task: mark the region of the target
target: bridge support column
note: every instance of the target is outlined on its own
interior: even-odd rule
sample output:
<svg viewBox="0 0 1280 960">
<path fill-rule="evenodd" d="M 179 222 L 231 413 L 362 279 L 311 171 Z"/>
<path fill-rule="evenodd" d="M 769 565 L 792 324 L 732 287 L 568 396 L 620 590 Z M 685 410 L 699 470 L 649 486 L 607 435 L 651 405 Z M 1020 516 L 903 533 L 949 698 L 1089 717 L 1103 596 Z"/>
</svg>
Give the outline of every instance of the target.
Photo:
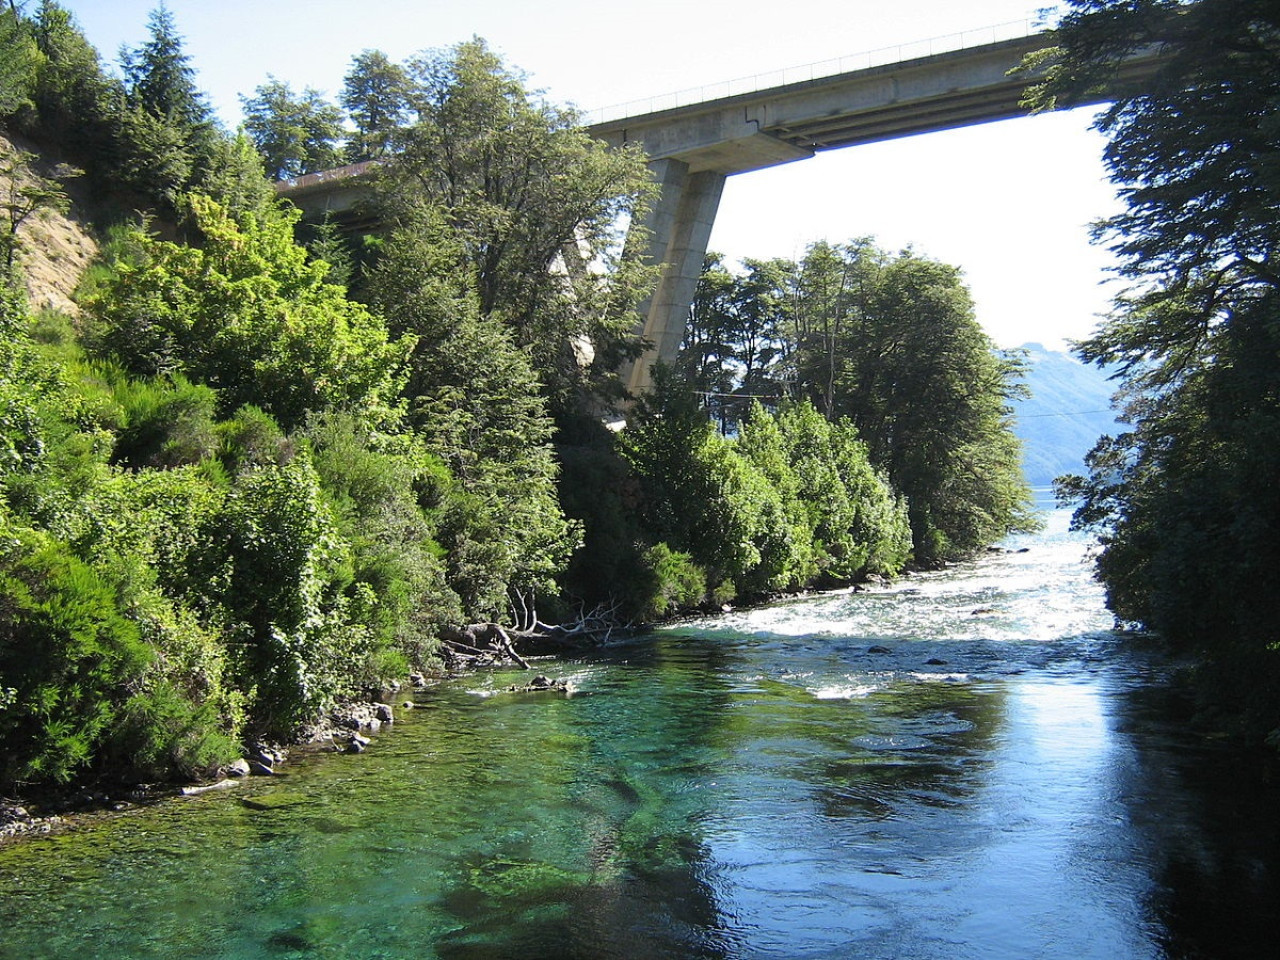
<svg viewBox="0 0 1280 960">
<path fill-rule="evenodd" d="M 671 362 L 676 356 L 685 331 L 689 310 L 702 269 L 710 235 L 726 178 L 725 174 L 709 171 L 690 173 L 687 163 L 671 158 L 653 161 L 651 165 L 660 186 L 660 195 L 645 224 L 652 232 L 649 254 L 652 262 L 665 265 L 652 297 L 639 307 L 644 323 L 636 330 L 654 345 L 625 374 L 626 387 L 634 394 L 644 393 L 650 385 L 652 364 L 659 361 Z"/>
</svg>

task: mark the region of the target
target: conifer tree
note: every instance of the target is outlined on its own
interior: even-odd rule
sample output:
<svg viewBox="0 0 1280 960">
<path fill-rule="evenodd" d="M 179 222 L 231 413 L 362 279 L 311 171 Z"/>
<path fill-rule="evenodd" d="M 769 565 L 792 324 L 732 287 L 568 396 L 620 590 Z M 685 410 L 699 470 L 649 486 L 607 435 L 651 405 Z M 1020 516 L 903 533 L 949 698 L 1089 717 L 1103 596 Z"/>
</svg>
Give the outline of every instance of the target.
<svg viewBox="0 0 1280 960">
<path fill-rule="evenodd" d="M 353 58 L 351 68 L 345 77 L 340 101 L 356 128 L 347 148 L 347 161 L 354 162 L 382 157 L 389 153 L 398 134 L 408 117 L 409 78 L 404 67 L 392 61 L 380 50 L 366 50 Z"/>
</svg>

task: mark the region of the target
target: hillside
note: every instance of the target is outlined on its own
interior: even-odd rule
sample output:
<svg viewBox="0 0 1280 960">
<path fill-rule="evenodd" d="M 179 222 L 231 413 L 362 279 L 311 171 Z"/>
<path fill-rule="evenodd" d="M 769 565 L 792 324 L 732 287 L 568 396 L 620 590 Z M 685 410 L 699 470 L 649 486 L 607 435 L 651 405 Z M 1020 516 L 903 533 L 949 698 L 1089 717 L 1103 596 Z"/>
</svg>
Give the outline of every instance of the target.
<svg viewBox="0 0 1280 960">
<path fill-rule="evenodd" d="M 21 225 L 18 232 L 22 242 L 20 260 L 30 305 L 35 310 L 51 308 L 75 315 L 77 309 L 71 298 L 80 278 L 97 253 L 97 246 L 86 224 L 48 209 L 35 213 Z M 34 152 L 32 146 L 0 136 L 0 202 L 7 203 L 12 195 L 13 185 L 3 172 L 14 153 L 19 150 Z"/>
<path fill-rule="evenodd" d="M 1029 399 L 1015 402 L 1017 435 L 1025 442 L 1024 469 L 1032 486 L 1048 486 L 1057 475 L 1083 472 L 1083 458 L 1101 435 L 1115 432 L 1116 426 L 1110 401 L 1115 385 L 1101 369 L 1083 363 L 1068 353 L 1048 350 L 1038 343 L 1028 343 L 1021 348 L 1028 353 L 1029 370 L 1027 382 L 1032 394 Z"/>
</svg>

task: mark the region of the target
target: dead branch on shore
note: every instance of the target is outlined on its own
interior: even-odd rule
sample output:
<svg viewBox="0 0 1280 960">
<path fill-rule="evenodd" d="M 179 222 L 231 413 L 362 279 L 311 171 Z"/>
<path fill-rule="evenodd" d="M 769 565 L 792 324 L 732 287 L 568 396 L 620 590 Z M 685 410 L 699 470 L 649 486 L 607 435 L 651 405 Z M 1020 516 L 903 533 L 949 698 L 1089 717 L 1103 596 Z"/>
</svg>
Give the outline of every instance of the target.
<svg viewBox="0 0 1280 960">
<path fill-rule="evenodd" d="M 460 627 L 446 627 L 439 632 L 447 659 L 456 664 L 471 667 L 511 661 L 526 669 L 531 669 L 530 663 L 515 650 L 515 641 L 534 643 L 552 643 L 560 646 L 581 647 L 608 643 L 616 631 L 631 629 L 635 624 L 622 622 L 619 618 L 620 603 L 598 604 L 590 609 L 580 602 L 575 618 L 563 624 L 548 624 L 538 617 L 534 595 L 513 589 L 511 596 L 513 627 L 508 629 L 495 622 L 479 622 Z"/>
<path fill-rule="evenodd" d="M 446 649 L 451 651 L 455 659 L 472 662 L 468 665 L 478 665 L 484 662 L 497 662 L 508 658 L 525 669 L 531 669 L 530 665 L 515 649 L 510 634 L 499 624 L 492 622 L 471 624 L 463 627 L 445 627 L 440 632 L 440 638 Z"/>
</svg>

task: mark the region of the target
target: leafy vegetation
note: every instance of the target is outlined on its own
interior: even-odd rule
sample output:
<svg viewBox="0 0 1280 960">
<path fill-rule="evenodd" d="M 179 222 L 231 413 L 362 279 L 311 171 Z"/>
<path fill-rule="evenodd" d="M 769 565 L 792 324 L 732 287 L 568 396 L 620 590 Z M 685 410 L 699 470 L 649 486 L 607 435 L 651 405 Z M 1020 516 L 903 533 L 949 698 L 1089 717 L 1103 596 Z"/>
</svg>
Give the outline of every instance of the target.
<svg viewBox="0 0 1280 960">
<path fill-rule="evenodd" d="M 1037 105 L 1070 104 L 1103 87 L 1117 96 L 1097 124 L 1110 138 L 1106 160 L 1128 208 L 1098 228 L 1124 260 L 1122 273 L 1131 283 L 1105 327 L 1079 347 L 1084 358 L 1121 369 L 1124 432 L 1102 439 L 1088 458 L 1089 476 L 1066 483 L 1063 495 L 1079 501 L 1077 524 L 1101 531 L 1104 547 L 1097 569 L 1118 619 L 1154 629 L 1173 643 L 1204 655 L 1203 687 L 1215 709 L 1225 710 L 1254 735 L 1275 729 L 1280 693 L 1280 639 L 1275 618 L 1280 510 L 1276 484 L 1280 431 L 1280 277 L 1275 260 L 1280 187 L 1275 116 L 1280 99 L 1280 22 L 1274 5 L 1256 0 L 1199 0 L 1195 2 L 1075 0 L 1058 31 L 1059 46 L 1043 58 L 1049 74 L 1034 94 Z M 1126 57 L 1151 48 L 1164 58 L 1152 77 L 1126 83 L 1119 68 Z"/>
<path fill-rule="evenodd" d="M 966 556 L 1006 534 L 1030 526 L 1027 489 L 1020 467 L 1020 446 L 1012 431 L 1009 401 L 1019 393 L 1022 370 L 1017 356 L 999 353 L 975 321 L 972 303 L 956 269 L 908 252 L 891 257 L 866 239 L 843 245 L 814 243 L 799 263 L 747 261 L 737 277 L 713 254 L 699 286 L 679 364 L 725 424 L 742 415 L 752 398 L 806 398 L 831 421 L 843 418 L 866 446 L 868 458 L 908 504 L 914 557 L 921 564 Z"/>
<path fill-rule="evenodd" d="M 1014 366 L 991 357 L 954 270 L 912 257 L 886 258 L 869 246 L 816 247 L 802 264 L 749 263 L 747 278 L 708 274 L 720 292 L 699 302 L 697 361 L 656 373 L 654 393 L 636 400 L 625 432 L 609 433 L 600 415 L 622 400 L 615 370 L 639 351 L 632 315 L 656 271 L 624 250 L 624 224 L 641 222 L 654 191 L 640 153 L 608 150 L 585 134 L 573 112 L 544 103 L 479 39 L 395 65 L 375 50 L 356 56 L 342 100 L 358 128 L 340 156 L 339 110 L 271 78 L 248 99 L 244 133 L 221 131 L 199 90 L 170 12 L 152 14 L 148 42 L 123 54 L 122 79 L 111 78 L 66 11 L 46 0 L 30 19 L 8 11 L 0 21 L 0 122 L 82 166 L 102 228 L 102 256 L 81 282 L 79 316 L 29 315 L 19 279 L 22 219 L 67 201 L 56 179 L 35 177 L 25 154 L 8 159 L 0 307 L 0 787 L 101 777 L 192 777 L 218 768 L 249 738 L 293 736 L 335 702 L 408 671 L 435 666 L 441 633 L 467 623 L 527 624 L 546 615 L 624 623 L 901 570 L 908 561 L 961 554 L 1015 526 L 1019 485 L 1007 471 L 1002 402 Z M 302 229 L 297 214 L 278 208 L 263 170 L 290 176 L 344 159 L 379 158 L 380 236 L 352 241 L 328 223 Z M 884 384 L 868 384 L 871 346 L 888 357 L 891 345 L 905 357 L 894 371 L 942 422 L 911 426 Z M 786 403 L 744 406 L 717 432 L 697 392 L 767 393 L 792 384 Z M 832 276 L 865 276 L 867 290 L 829 289 Z M 899 435 L 921 450 L 914 462 L 894 443 Z M 873 417 L 857 391 L 883 400 Z"/>
</svg>

